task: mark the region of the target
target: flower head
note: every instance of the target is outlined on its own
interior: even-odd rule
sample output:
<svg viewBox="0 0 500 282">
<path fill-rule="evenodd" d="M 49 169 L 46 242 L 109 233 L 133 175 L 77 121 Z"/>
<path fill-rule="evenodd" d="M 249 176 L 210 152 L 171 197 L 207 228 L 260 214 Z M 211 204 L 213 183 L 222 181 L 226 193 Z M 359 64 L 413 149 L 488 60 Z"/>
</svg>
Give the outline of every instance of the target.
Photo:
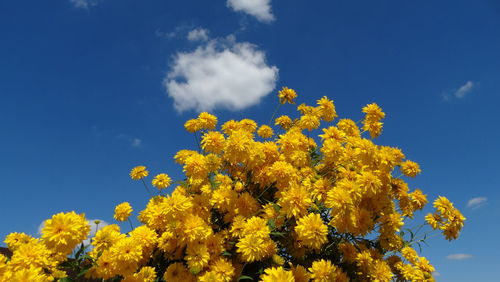
<svg viewBox="0 0 500 282">
<path fill-rule="evenodd" d="M 138 166 L 136 167 L 135 167 L 131 170 L 130 175 L 133 180 L 138 180 L 144 178 L 148 176 L 149 172 L 147 171 L 145 166 Z"/>
<path fill-rule="evenodd" d="M 129 217 L 131 214 L 131 213 L 133 210 L 131 206 L 128 202 L 123 202 L 115 207 L 115 209 L 114 218 L 119 221 L 126 221 Z"/>
<path fill-rule="evenodd" d="M 158 174 L 152 181 L 152 185 L 157 188 L 161 190 L 167 187 L 171 184 L 172 180 L 171 179 L 167 174 L 163 173 L 162 174 Z"/>
<path fill-rule="evenodd" d="M 287 87 L 283 87 L 281 91 L 280 89 L 278 96 L 280 100 L 280 103 L 283 104 L 287 103 L 294 104 L 294 101 L 293 101 L 297 96 L 296 91 Z"/>
</svg>

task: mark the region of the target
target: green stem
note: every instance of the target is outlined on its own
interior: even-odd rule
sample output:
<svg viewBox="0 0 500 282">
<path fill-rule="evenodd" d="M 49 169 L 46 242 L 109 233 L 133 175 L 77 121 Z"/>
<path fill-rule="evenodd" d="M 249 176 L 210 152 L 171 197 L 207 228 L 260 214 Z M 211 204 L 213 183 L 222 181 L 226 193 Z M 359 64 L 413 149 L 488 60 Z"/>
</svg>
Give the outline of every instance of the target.
<svg viewBox="0 0 500 282">
<path fill-rule="evenodd" d="M 200 144 L 199 138 L 198 137 L 197 132 L 194 132 L 195 140 L 196 143 L 198 148 L 198 153 L 201 153 L 202 151 Z"/>
<path fill-rule="evenodd" d="M 153 197 L 153 195 L 145 182 L 143 178 L 141 178 L 141 180 L 145 188 L 151 197 Z"/>
<path fill-rule="evenodd" d="M 134 230 L 132 223 L 129 217 L 128 220 L 128 221 L 130 225 L 131 229 L 131 231 Z"/>
<path fill-rule="evenodd" d="M 270 126 L 274 125 L 273 124 L 273 121 L 276 114 L 281 106 L 281 104 L 279 101 L 278 104 L 274 111 L 268 124 Z"/>
</svg>

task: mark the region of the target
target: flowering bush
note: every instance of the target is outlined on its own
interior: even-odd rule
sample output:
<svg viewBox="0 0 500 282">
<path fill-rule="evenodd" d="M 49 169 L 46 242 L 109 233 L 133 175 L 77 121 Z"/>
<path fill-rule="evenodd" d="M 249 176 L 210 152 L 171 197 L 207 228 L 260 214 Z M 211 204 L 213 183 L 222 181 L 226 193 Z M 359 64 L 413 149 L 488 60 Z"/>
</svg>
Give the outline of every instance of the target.
<svg viewBox="0 0 500 282">
<path fill-rule="evenodd" d="M 160 194 L 151 198 L 138 217 L 142 225 L 124 234 L 117 224 L 109 225 L 99 230 L 92 239 L 90 251 L 86 252 L 83 245 L 71 261 L 67 257 L 89 234 L 89 227 L 84 216 L 72 212 L 58 214 L 46 221 L 39 239 L 20 233 L 9 234 L 5 241 L 13 255 L 9 258 L 0 255 L 0 281 L 52 281 L 56 279 L 68 280 L 68 270 L 80 270 L 77 275 L 114 281 L 235 281 L 239 280 L 282 281 L 383 281 L 397 280 L 433 281 L 434 268 L 425 257 L 420 257 L 414 249 L 425 237 L 418 238 L 411 230 L 403 229 L 404 223 L 427 203 L 427 196 L 419 189 L 411 190 L 401 176 L 414 177 L 421 172 L 418 164 L 407 159 L 400 149 L 374 144 L 372 140 L 381 134 L 385 114 L 377 104 L 369 104 L 362 109 L 365 116 L 360 125 L 349 119 L 338 119 L 333 101 L 325 97 L 317 101 L 317 106 L 299 105 L 299 118 L 281 116 L 272 120 L 274 124 L 258 126 L 254 120 L 228 121 L 217 129 L 217 118 L 205 112 L 185 123 L 186 130 L 200 137 L 199 150 L 181 150 L 175 156 L 175 161 L 183 166 L 186 177 L 183 181 L 174 182 L 163 172 L 150 181 Z M 444 196 L 434 201 L 435 212 L 424 217 L 432 229 L 440 230 L 448 240 L 457 239 L 465 219 Z M 115 220 L 126 222 L 133 211 L 129 203 L 125 202 L 115 208 Z M 294 103 L 295 91 L 285 87 L 279 93 L 280 104 Z M 144 181 L 149 174 L 145 166 L 138 166 L 130 172 L 131 179 Z M 322 122 L 326 124 L 317 139 L 310 137 L 313 131 L 318 130 Z M 173 182 L 177 185 L 170 193 L 163 193 Z M 367 133 L 371 139 L 362 136 Z"/>
</svg>

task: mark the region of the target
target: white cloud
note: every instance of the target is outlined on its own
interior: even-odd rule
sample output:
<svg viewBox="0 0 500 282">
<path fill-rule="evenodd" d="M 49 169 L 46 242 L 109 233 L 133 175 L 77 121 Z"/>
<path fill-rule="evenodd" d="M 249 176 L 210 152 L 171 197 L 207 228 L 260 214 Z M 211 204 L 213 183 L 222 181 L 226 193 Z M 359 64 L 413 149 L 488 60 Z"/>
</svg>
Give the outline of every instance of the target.
<svg viewBox="0 0 500 282">
<path fill-rule="evenodd" d="M 70 0 L 70 1 L 75 7 L 84 9 L 88 9 L 89 7 L 97 5 L 97 0 Z"/>
<path fill-rule="evenodd" d="M 487 198 L 485 197 L 474 197 L 476 198 L 471 198 L 467 203 L 467 207 L 474 209 L 478 208 L 482 206 L 487 203 Z"/>
<path fill-rule="evenodd" d="M 174 107 L 180 112 L 192 109 L 199 111 L 210 111 L 216 108 L 224 108 L 232 110 L 239 110 L 259 103 L 262 98 L 267 95 L 274 89 L 278 75 L 278 67 L 267 65 L 265 53 L 252 44 L 246 42 L 240 43 L 236 42 L 233 36 L 226 39 L 210 40 L 191 52 L 184 53 L 180 52 L 175 55 L 171 69 L 164 80 L 164 84 L 169 96 L 174 99 Z"/>
<path fill-rule="evenodd" d="M 451 254 L 446 257 L 447 259 L 452 260 L 462 260 L 472 258 L 473 256 L 469 254 L 464 254 L 461 253 L 457 254 Z"/>
<path fill-rule="evenodd" d="M 472 89 L 474 86 L 474 82 L 470 81 L 468 81 L 463 85 L 459 88 L 459 89 L 455 91 L 453 95 L 457 98 L 460 99 L 464 98 Z"/>
<path fill-rule="evenodd" d="M 137 138 L 133 138 L 135 139 L 132 139 L 131 144 L 132 147 L 140 147 L 142 144 L 142 140 Z"/>
<path fill-rule="evenodd" d="M 210 32 L 206 29 L 202 28 L 197 28 L 190 31 L 189 32 L 187 36 L 187 39 L 190 41 L 207 41 L 209 38 L 208 33 Z"/>
<path fill-rule="evenodd" d="M 251 15 L 255 17 L 262 22 L 272 22 L 275 18 L 271 11 L 271 3 L 270 5 L 271 0 L 227 0 L 226 5 L 236 11 L 244 12 Z"/>
</svg>

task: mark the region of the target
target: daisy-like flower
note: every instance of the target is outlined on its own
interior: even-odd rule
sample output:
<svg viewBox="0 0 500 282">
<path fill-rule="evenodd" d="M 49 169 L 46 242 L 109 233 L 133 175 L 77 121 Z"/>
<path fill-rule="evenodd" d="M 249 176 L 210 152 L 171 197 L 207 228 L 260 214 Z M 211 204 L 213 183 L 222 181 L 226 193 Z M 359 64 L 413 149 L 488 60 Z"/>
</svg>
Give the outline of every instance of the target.
<svg viewBox="0 0 500 282">
<path fill-rule="evenodd" d="M 294 104 L 294 101 L 293 101 L 297 96 L 296 91 L 287 87 L 283 87 L 281 91 L 280 89 L 278 96 L 281 104 L 290 103 L 290 104 Z"/>
<path fill-rule="evenodd" d="M 114 218 L 119 221 L 126 221 L 129 217 L 131 214 L 133 210 L 131 206 L 128 202 L 123 202 L 115 207 L 115 209 Z"/>
<path fill-rule="evenodd" d="M 162 174 L 158 174 L 152 181 L 152 185 L 158 189 L 161 190 L 167 187 L 171 184 L 172 180 L 171 179 L 167 174 L 163 173 Z"/>
<path fill-rule="evenodd" d="M 421 172 L 421 170 L 418 164 L 412 161 L 406 160 L 401 166 L 401 170 L 403 174 L 410 177 L 414 177 Z"/>
<path fill-rule="evenodd" d="M 51 249 L 63 254 L 68 254 L 80 243 L 85 239 L 86 239 L 90 232 L 90 227 L 86 219 L 84 214 L 77 214 L 73 211 L 68 213 L 59 213 L 55 215 L 50 219 L 46 220 L 42 229 L 42 239 L 45 243 L 45 245 Z"/>
<path fill-rule="evenodd" d="M 138 166 L 136 167 L 135 167 L 131 170 L 130 175 L 133 180 L 138 180 L 144 178 L 148 176 L 149 172 L 147 171 L 145 166 Z"/>
</svg>

